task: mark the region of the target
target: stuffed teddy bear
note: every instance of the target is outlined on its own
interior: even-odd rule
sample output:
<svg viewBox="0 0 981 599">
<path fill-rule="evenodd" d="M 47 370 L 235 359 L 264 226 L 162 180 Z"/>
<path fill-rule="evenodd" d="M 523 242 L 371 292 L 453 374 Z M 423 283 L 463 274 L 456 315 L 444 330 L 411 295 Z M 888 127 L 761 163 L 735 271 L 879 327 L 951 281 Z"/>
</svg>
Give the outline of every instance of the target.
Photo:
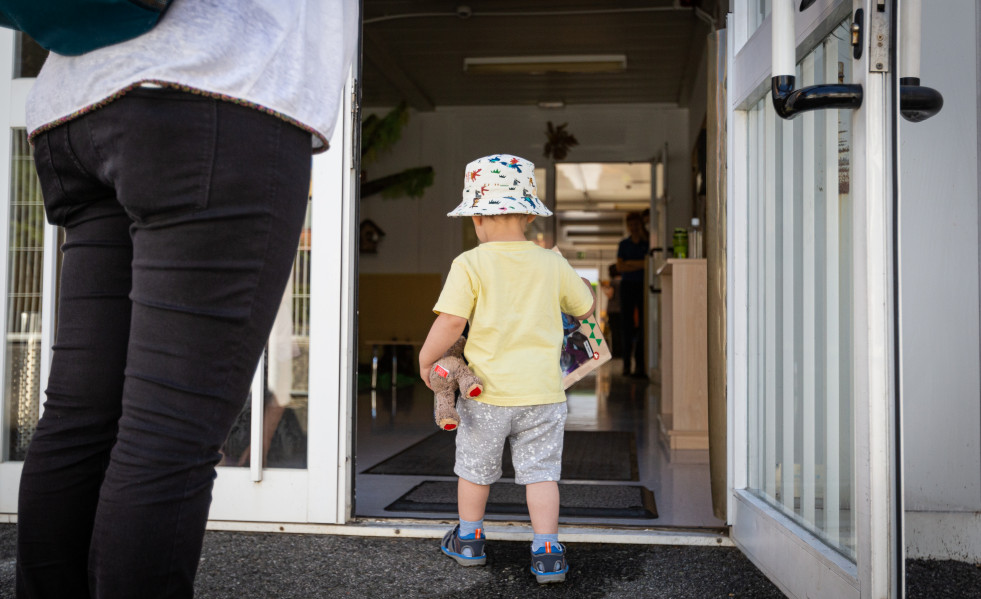
<svg viewBox="0 0 981 599">
<path fill-rule="evenodd" d="M 459 425 L 459 415 L 455 407 L 456 393 L 457 387 L 467 397 L 476 397 L 480 395 L 483 389 L 482 381 L 470 370 L 462 357 L 466 338 L 461 336 L 433 366 L 429 374 L 430 385 L 435 393 L 434 415 L 436 423 L 442 430 L 453 430 Z"/>
</svg>

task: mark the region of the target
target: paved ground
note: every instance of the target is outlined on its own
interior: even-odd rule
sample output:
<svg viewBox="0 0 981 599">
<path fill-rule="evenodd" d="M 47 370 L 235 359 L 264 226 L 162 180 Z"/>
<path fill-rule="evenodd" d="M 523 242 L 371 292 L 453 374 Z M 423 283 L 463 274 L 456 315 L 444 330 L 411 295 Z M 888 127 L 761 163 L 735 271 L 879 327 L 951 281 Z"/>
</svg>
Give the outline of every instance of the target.
<svg viewBox="0 0 981 599">
<path fill-rule="evenodd" d="M 374 538 L 311 535 L 208 532 L 196 584 L 197 599 L 302 599 L 343 597 L 382 598 L 436 597 L 465 599 L 534 597 L 591 598 L 779 598 L 784 596 L 735 548 L 576 544 L 568 548 L 572 567 L 567 583 L 540 588 L 528 571 L 528 544 L 509 542 L 488 543 L 489 565 L 463 569 L 440 553 L 435 540 Z M 908 599 L 981 597 L 981 569 L 970 563 L 911 560 L 908 569 Z M 0 525 L 0 597 L 13 597 L 15 525 Z"/>
</svg>

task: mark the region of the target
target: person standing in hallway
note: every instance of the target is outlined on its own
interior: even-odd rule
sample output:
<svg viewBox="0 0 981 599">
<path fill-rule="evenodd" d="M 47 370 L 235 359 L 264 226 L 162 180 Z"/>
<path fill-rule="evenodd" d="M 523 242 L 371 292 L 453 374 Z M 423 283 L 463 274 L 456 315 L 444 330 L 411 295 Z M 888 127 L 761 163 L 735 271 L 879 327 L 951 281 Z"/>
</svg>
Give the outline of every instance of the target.
<svg viewBox="0 0 981 599">
<path fill-rule="evenodd" d="M 648 236 L 640 213 L 632 212 L 627 215 L 626 220 L 629 235 L 619 243 L 616 267 L 621 276 L 620 291 L 621 329 L 620 334 L 624 376 L 632 376 L 646 378 L 646 364 L 644 360 L 644 326 L 645 269 L 649 246 Z"/>
<path fill-rule="evenodd" d="M 48 220 L 65 228 L 56 338 L 43 413 L 25 459 L 19 491 L 16 585 L 19 598 L 191 598 L 221 445 L 246 397 L 290 272 L 306 210 L 313 152 L 326 151 L 335 123 L 358 36 L 358 4 L 341 0 L 175 0 L 154 30 L 134 39 L 72 57 L 50 54 L 27 100 L 27 122 Z"/>
</svg>

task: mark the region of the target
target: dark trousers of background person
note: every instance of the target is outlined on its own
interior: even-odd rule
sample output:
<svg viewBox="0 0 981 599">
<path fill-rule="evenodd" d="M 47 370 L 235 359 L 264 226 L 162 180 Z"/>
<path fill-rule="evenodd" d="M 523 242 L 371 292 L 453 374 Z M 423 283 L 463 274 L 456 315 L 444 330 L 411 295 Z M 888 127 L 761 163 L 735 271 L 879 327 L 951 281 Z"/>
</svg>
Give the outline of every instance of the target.
<svg viewBox="0 0 981 599">
<path fill-rule="evenodd" d="M 19 496 L 17 571 L 17 597 L 112 598 L 191 597 L 221 445 L 246 398 L 251 379 L 275 316 L 296 250 L 305 211 L 310 177 L 310 133 L 257 110 L 175 90 L 137 89 L 110 104 L 37 136 L 34 153 L 49 221 L 66 228 L 57 331 L 44 410 L 24 463 Z"/>
<path fill-rule="evenodd" d="M 611 356 L 618 359 L 622 354 L 622 348 L 621 337 L 623 336 L 620 311 L 607 313 L 609 336 L 608 343 L 610 343 Z"/>
<path fill-rule="evenodd" d="M 644 360 L 644 337 L 642 328 L 644 311 L 644 281 L 632 281 L 622 280 L 620 284 L 621 298 L 621 309 L 620 313 L 621 327 L 621 344 L 624 369 L 624 374 L 646 374 L 646 366 Z M 637 322 L 641 325 L 635 324 L 635 309 L 638 315 Z M 631 369 L 631 356 L 634 360 L 634 365 Z"/>
</svg>

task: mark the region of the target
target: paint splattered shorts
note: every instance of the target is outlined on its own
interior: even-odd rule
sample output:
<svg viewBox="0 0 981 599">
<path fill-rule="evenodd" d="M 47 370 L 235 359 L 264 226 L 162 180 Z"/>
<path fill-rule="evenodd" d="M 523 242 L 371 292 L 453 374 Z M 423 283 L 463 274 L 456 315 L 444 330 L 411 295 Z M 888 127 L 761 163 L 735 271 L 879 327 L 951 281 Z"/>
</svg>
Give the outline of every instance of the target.
<svg viewBox="0 0 981 599">
<path fill-rule="evenodd" d="M 540 405 L 508 407 L 490 405 L 467 398 L 458 401 L 457 408 L 460 415 L 460 425 L 457 431 L 455 474 L 475 484 L 488 485 L 501 478 L 504 443 L 509 440 L 517 484 L 525 485 L 539 482 L 560 480 L 564 429 L 568 410 L 566 402 Z"/>
</svg>

